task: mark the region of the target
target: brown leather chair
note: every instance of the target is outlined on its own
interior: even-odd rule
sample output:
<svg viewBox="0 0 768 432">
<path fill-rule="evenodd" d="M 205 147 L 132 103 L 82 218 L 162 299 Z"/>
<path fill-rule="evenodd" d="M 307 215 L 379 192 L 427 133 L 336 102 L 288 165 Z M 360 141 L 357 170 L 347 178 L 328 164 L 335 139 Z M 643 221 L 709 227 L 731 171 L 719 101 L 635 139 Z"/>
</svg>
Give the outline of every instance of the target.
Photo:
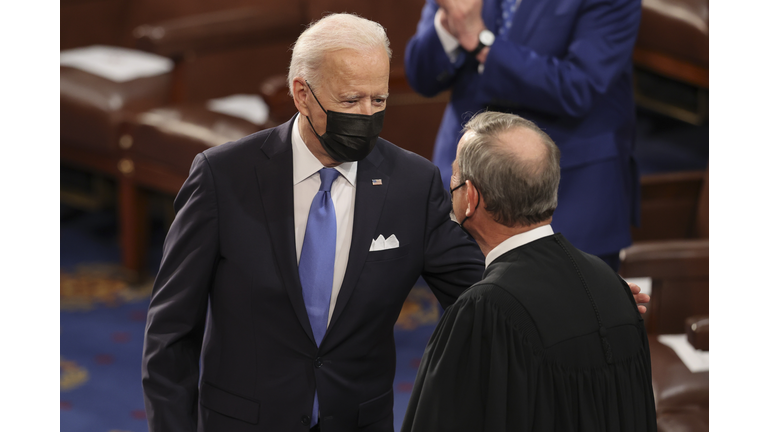
<svg viewBox="0 0 768 432">
<path fill-rule="evenodd" d="M 642 19 L 633 56 L 635 67 L 635 86 L 636 100 L 639 105 L 669 116 L 697 125 L 701 124 L 708 118 L 709 58 L 709 0 L 644 0 L 642 4 Z"/>
<path fill-rule="evenodd" d="M 203 103 L 192 103 L 151 109 L 127 119 L 121 127 L 124 132 L 123 139 L 130 141 L 132 145 L 121 151 L 119 166 L 121 171 L 120 186 L 121 239 L 126 268 L 142 269 L 145 259 L 148 234 L 147 190 L 155 191 L 170 197 L 175 196 L 188 175 L 192 161 L 197 154 L 211 147 L 249 135 L 271 124 L 260 126 L 239 118 L 211 111 Z"/>
<path fill-rule="evenodd" d="M 692 373 L 671 348 L 659 342 L 657 335 L 649 335 L 649 342 L 652 370 L 652 382 L 656 404 L 658 431 L 663 432 L 706 432 L 709 428 L 709 371 Z M 698 316 L 687 319 L 687 327 L 690 341 L 695 348 L 708 351 L 708 316 Z"/>
<path fill-rule="evenodd" d="M 62 162 L 109 175 L 115 177 L 119 176 L 117 160 L 120 147 L 120 125 L 126 115 L 168 103 L 171 75 L 167 73 L 157 76 L 137 79 L 129 82 L 117 83 L 75 68 L 61 67 L 60 73 L 61 79 L 60 91 L 61 95 L 60 116 L 60 155 Z"/>
<path fill-rule="evenodd" d="M 264 1 L 261 6 L 239 7 L 192 15 L 180 5 L 186 4 L 167 0 L 163 2 L 131 1 L 126 21 L 135 21 L 136 17 L 152 18 L 169 16 L 169 12 L 150 11 L 163 5 L 179 14 L 187 14 L 151 24 L 143 24 L 130 31 L 133 46 L 173 59 L 176 66 L 171 73 L 158 76 L 117 83 L 74 68 L 61 67 L 60 81 L 61 136 L 62 158 L 66 161 L 111 174 L 116 172 L 115 153 L 119 147 L 119 124 L 125 116 L 138 113 L 151 108 L 187 100 L 198 101 L 233 93 L 225 91 L 235 89 L 255 92 L 263 79 L 283 69 L 289 57 L 288 47 L 302 29 L 303 16 L 297 0 L 276 4 Z M 241 73 L 232 73 L 233 63 L 224 58 L 233 53 L 254 58 L 240 61 L 241 66 L 251 66 L 254 60 L 260 67 Z M 202 99 L 189 88 L 210 88 L 234 82 L 247 83 L 238 88 L 225 88 L 213 93 L 204 93 Z M 221 60 L 216 77 L 206 70 L 199 71 L 202 62 Z M 186 85 L 190 81 L 196 81 L 195 74 L 205 74 L 206 85 Z M 239 0 L 228 0 L 221 7 L 242 4 Z M 190 3 L 189 9 L 198 11 L 200 5 Z M 113 24 L 118 28 L 125 24 L 117 18 Z M 273 56 L 275 50 L 286 53 L 278 58 Z M 254 46 L 262 51 L 253 52 Z"/>
<path fill-rule="evenodd" d="M 652 277 L 651 301 L 644 318 L 650 334 L 683 333 L 685 328 L 685 319 L 690 316 L 709 313 L 709 266 L 708 213 L 709 193 L 708 170 L 696 172 L 664 174 L 645 176 L 641 179 L 641 226 L 633 231 L 634 244 L 621 251 L 622 264 L 619 273 L 624 277 Z"/>
<path fill-rule="evenodd" d="M 211 10 L 195 2 L 189 4 L 168 0 L 163 2 L 140 1 L 131 3 L 130 13 L 126 14 L 125 21 L 134 23 L 138 17 L 169 16 L 169 8 L 183 15 L 162 21 L 137 26 L 129 33 L 135 45 L 145 50 L 171 58 L 175 64 L 173 71 L 167 74 L 120 83 L 116 83 L 73 68 L 61 67 L 61 157 L 62 163 L 112 176 L 117 179 L 120 236 L 124 267 L 138 272 L 144 266 L 144 248 L 146 227 L 143 195 L 135 188 L 140 185 L 169 192 L 169 173 L 157 168 L 152 179 L 141 170 L 154 169 L 168 159 L 159 158 L 159 165 L 136 164 L 147 152 L 147 145 L 139 145 L 138 151 L 132 148 L 138 142 L 126 128 L 138 115 L 154 108 L 189 101 L 190 107 L 177 109 L 175 114 L 182 123 L 195 119 L 213 126 L 252 132 L 254 127 L 243 125 L 239 119 L 204 120 L 202 102 L 194 98 L 222 96 L 235 83 L 248 83 L 238 89 L 245 92 L 256 90 L 261 79 L 284 69 L 290 55 L 288 47 L 301 31 L 304 20 L 300 0 L 290 0 L 281 3 L 263 2 L 257 6 L 244 6 L 246 2 L 232 0 L 216 6 L 224 10 Z M 154 151 L 155 156 L 175 147 L 171 145 Z M 175 112 L 173 106 L 150 115 Z M 207 85 L 195 84 L 202 79 Z M 188 14 L 202 9 L 204 13 Z"/>
</svg>

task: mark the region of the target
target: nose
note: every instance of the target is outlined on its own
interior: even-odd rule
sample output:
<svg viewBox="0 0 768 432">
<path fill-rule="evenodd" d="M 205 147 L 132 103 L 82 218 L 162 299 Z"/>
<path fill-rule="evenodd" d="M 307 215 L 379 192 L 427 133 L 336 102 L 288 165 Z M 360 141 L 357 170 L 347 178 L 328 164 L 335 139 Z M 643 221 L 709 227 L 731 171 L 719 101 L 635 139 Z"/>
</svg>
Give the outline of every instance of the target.
<svg viewBox="0 0 768 432">
<path fill-rule="evenodd" d="M 365 99 L 361 101 L 360 108 L 361 114 L 370 115 L 372 115 L 374 112 L 373 106 L 370 99 Z"/>
</svg>

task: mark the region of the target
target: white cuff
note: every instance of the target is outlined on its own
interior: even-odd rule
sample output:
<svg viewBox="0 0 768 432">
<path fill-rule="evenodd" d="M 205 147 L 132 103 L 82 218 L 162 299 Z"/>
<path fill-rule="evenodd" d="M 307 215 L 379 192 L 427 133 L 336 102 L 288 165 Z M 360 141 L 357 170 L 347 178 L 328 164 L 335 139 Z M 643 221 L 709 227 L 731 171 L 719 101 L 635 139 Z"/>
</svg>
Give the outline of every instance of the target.
<svg viewBox="0 0 768 432">
<path fill-rule="evenodd" d="M 439 39 L 451 63 L 455 63 L 458 57 L 460 46 L 459 41 L 444 28 L 440 22 L 439 15 L 437 12 L 434 19 L 434 25 Z"/>
</svg>

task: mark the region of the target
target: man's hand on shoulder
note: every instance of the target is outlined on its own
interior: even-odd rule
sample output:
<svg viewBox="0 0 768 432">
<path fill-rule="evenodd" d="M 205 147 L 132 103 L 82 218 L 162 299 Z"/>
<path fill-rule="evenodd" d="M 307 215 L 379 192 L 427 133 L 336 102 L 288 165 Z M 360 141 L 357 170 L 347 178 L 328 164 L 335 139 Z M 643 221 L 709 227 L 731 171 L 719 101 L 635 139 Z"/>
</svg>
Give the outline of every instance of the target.
<svg viewBox="0 0 768 432">
<path fill-rule="evenodd" d="M 635 284 L 630 282 L 628 284 L 637 305 L 638 311 L 642 314 L 646 312 L 647 308 L 640 304 L 650 303 L 650 296 L 646 294 L 640 292 L 641 290 L 639 286 Z"/>
</svg>

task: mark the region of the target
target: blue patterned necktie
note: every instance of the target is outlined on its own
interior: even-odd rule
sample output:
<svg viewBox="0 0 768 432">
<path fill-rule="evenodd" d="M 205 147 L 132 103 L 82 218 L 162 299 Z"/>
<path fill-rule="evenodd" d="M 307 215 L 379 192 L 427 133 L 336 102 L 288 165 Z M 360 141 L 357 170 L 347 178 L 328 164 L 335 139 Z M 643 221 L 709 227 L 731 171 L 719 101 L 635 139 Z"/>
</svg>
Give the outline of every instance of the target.
<svg viewBox="0 0 768 432">
<path fill-rule="evenodd" d="M 326 332 L 333 281 L 337 229 L 335 211 L 330 192 L 332 184 L 339 174 L 337 170 L 330 168 L 324 168 L 319 171 L 321 181 L 321 185 L 311 204 L 299 264 L 299 274 L 305 305 L 316 343 L 319 346 Z M 317 395 L 315 391 L 311 420 L 311 426 L 317 425 L 319 408 Z"/>
<path fill-rule="evenodd" d="M 507 34 L 510 30 L 512 26 L 512 22 L 515 11 L 517 4 L 517 0 L 502 0 L 501 5 L 501 15 L 497 18 L 498 32 L 498 36 L 503 36 Z"/>
</svg>

